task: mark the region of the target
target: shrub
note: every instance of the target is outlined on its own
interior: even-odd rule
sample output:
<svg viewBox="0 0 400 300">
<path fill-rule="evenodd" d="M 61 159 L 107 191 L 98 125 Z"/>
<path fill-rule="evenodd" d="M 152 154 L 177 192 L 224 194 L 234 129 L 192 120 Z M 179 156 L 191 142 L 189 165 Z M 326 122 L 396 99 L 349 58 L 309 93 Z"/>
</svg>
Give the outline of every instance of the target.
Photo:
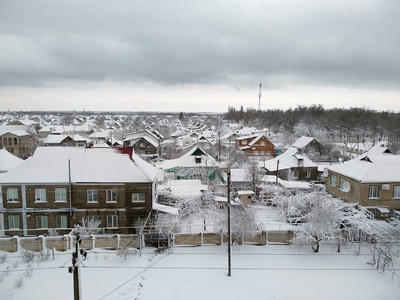
<svg viewBox="0 0 400 300">
<path fill-rule="evenodd" d="M 1 254 L 0 257 L 0 263 L 2 264 L 6 261 L 7 257 L 7 254 L 5 253 L 3 254 Z"/>
<path fill-rule="evenodd" d="M 13 264 L 14 265 L 12 265 L 14 269 L 17 268 L 19 263 L 17 259 Z"/>
<path fill-rule="evenodd" d="M 47 261 L 49 259 L 50 255 L 50 250 L 46 250 L 48 251 L 43 251 L 38 253 L 37 255 L 38 259 L 40 262 Z"/>
<path fill-rule="evenodd" d="M 34 252 L 26 249 L 23 249 L 21 252 L 22 259 L 25 263 L 29 263 L 30 262 L 34 259 L 35 255 Z"/>
<path fill-rule="evenodd" d="M 17 288 L 21 288 L 23 285 L 23 277 L 21 277 L 14 282 L 14 286 Z"/>
</svg>

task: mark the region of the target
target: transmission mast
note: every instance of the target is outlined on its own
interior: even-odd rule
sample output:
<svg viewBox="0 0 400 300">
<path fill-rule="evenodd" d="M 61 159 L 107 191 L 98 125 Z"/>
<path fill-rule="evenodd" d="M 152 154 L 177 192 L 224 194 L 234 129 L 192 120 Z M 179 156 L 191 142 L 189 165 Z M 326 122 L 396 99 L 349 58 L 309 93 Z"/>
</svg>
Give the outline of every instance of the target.
<svg viewBox="0 0 400 300">
<path fill-rule="evenodd" d="M 258 109 L 260 112 L 260 105 L 262 93 L 261 92 L 262 87 L 262 83 L 259 83 L 259 96 L 258 94 L 259 98 L 259 104 Z"/>
</svg>

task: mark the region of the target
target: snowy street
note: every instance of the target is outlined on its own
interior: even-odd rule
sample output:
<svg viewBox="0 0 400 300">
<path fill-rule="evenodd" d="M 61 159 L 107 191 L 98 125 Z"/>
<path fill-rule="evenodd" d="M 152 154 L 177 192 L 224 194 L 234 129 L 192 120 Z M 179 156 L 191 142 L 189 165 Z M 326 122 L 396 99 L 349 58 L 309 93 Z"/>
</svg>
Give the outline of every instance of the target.
<svg viewBox="0 0 400 300">
<path fill-rule="evenodd" d="M 367 263 L 371 258 L 366 248 L 358 257 L 350 247 L 343 247 L 342 253 L 336 253 L 334 249 L 323 246 L 320 253 L 312 253 L 309 247 L 300 249 L 293 246 L 274 245 L 262 246 L 242 245 L 232 247 L 232 277 L 227 277 L 227 245 L 219 246 L 187 247 L 177 248 L 157 254 L 153 248 L 145 248 L 141 256 L 139 252 L 129 255 L 126 260 L 116 255 L 116 251 L 100 249 L 91 250 L 81 269 L 81 282 L 83 299 L 264 299 L 357 299 L 370 300 L 374 299 L 397 300 L 400 293 L 400 280 L 396 276 L 393 281 L 390 273 L 383 274 Z M 9 253 L 5 263 L 0 265 L 1 271 L 12 269 L 0 284 L 0 290 L 5 299 L 73 299 L 73 275 L 68 272 L 71 254 L 57 252 L 54 261 L 51 255 L 48 261 L 39 262 L 36 257 L 31 264 L 33 271 L 31 276 L 26 276 L 26 264 L 16 257 L 19 253 Z M 15 283 L 18 278 L 23 278 L 22 287 L 15 287 Z M 14 268 L 16 260 L 19 266 Z"/>
</svg>

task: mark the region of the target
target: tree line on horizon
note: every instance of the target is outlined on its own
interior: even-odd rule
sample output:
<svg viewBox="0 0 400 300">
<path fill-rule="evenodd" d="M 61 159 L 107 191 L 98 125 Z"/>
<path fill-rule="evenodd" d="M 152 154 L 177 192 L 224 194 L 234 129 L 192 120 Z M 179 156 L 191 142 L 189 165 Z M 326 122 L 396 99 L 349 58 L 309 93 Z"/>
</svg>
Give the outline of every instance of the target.
<svg viewBox="0 0 400 300">
<path fill-rule="evenodd" d="M 230 106 L 227 113 L 223 116 L 227 120 L 232 120 L 236 122 L 241 123 L 245 126 L 254 126 L 258 128 L 267 128 L 274 132 L 292 134 L 296 136 L 306 135 L 307 136 L 325 135 L 327 137 L 332 136 L 341 137 L 345 139 L 357 140 L 361 142 L 370 141 L 376 142 L 382 140 L 387 140 L 392 144 L 399 144 L 400 140 L 400 114 L 392 111 L 378 111 L 366 108 L 361 108 L 353 107 L 348 109 L 344 108 L 334 108 L 326 109 L 320 104 L 315 104 L 310 106 L 299 106 L 285 110 L 279 109 L 257 110 L 253 108 L 247 108 L 245 111 L 241 105 L 240 110 Z"/>
</svg>

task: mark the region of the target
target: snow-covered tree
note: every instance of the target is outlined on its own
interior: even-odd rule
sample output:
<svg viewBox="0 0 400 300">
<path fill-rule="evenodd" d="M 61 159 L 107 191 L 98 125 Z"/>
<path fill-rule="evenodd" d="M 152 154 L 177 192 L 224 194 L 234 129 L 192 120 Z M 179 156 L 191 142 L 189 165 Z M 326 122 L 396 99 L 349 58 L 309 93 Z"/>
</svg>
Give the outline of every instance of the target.
<svg viewBox="0 0 400 300">
<path fill-rule="evenodd" d="M 80 223 L 75 225 L 74 224 L 74 228 L 71 233 L 75 234 L 86 235 L 99 234 L 102 230 L 100 227 L 101 221 L 99 220 L 88 219 L 82 218 Z"/>
<path fill-rule="evenodd" d="M 262 226 L 256 215 L 256 210 L 253 206 L 249 206 L 245 207 L 241 205 L 231 207 L 231 225 L 232 243 L 237 240 L 252 237 L 258 234 L 262 231 Z M 220 231 L 226 234 L 228 232 L 227 215 L 227 208 L 221 210 L 220 217 L 216 226 Z"/>
<path fill-rule="evenodd" d="M 274 202 L 278 208 L 282 219 L 294 215 L 304 217 L 304 222 L 297 226 L 295 232 L 295 237 L 292 241 L 296 244 L 311 244 L 313 251 L 318 252 L 321 243 L 337 243 L 338 247 L 338 251 L 340 251 L 340 244 L 344 243 L 352 239 L 355 233 L 359 234 L 360 231 L 368 235 L 375 240 L 379 238 L 390 238 L 392 235 L 390 228 L 387 223 L 375 220 L 370 212 L 354 203 L 346 202 L 329 194 L 324 190 L 316 190 L 311 192 L 300 192 L 290 195 L 282 195 L 275 197 Z"/>
<path fill-rule="evenodd" d="M 252 192 L 253 190 L 256 194 L 257 188 L 261 185 L 262 179 L 263 174 L 262 176 L 259 166 L 258 168 L 258 163 L 254 161 L 253 160 L 250 164 L 246 165 L 245 169 L 246 173 L 245 178 L 247 182 L 249 182 Z"/>
</svg>

